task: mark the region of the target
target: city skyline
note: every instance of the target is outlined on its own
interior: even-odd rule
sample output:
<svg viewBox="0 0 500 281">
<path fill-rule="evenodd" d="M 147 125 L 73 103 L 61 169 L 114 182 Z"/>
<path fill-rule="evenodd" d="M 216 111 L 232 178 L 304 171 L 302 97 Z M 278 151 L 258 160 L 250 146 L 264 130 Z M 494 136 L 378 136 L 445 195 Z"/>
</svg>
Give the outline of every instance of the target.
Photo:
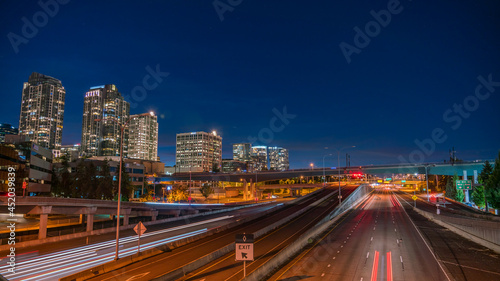
<svg viewBox="0 0 500 281">
<path fill-rule="evenodd" d="M 159 157 L 168 165 L 173 165 L 175 157 L 175 134 L 183 132 L 216 130 L 223 138 L 222 158 L 231 158 L 233 143 L 251 142 L 255 145 L 282 146 L 290 150 L 290 168 L 305 168 L 312 162 L 321 167 L 323 156 L 343 147 L 356 145 L 347 151 L 351 156 L 351 165 L 410 162 L 423 156 L 425 162 L 441 162 L 449 158 L 448 151 L 454 146 L 460 159 L 493 159 L 498 152 L 500 115 L 495 105 L 499 104 L 500 58 L 498 51 L 499 4 L 486 1 L 474 3 L 435 3 L 431 6 L 405 1 L 389 10 L 388 3 L 319 3 L 314 6 L 291 4 L 245 2 L 221 16 L 211 4 L 149 2 L 141 5 L 130 1 L 119 5 L 112 2 L 91 4 L 71 2 L 59 5 L 57 14 L 48 16 L 48 24 L 37 26 L 35 34 L 17 45 L 12 43 L 8 34 L 23 36 L 24 17 L 33 24 L 33 14 L 44 10 L 37 4 L 3 3 L 3 40 L 0 46 L 4 67 L 1 71 L 5 93 L 9 93 L 0 121 L 18 126 L 22 84 L 33 71 L 60 79 L 66 91 L 63 145 L 80 143 L 84 93 L 93 85 L 115 84 L 131 105 L 130 115 L 153 111 L 159 117 Z M 336 159 L 326 157 L 326 166 L 336 166 Z M 137 21 L 129 22 L 122 19 L 133 16 Z M 112 10 L 120 18 L 105 12 Z"/>
</svg>

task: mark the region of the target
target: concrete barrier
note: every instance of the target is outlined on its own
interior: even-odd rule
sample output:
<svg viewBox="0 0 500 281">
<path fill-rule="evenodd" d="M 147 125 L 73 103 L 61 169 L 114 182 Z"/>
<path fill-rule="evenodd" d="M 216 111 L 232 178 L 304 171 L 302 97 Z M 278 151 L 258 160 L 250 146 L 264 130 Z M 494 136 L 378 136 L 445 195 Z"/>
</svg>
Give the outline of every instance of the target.
<svg viewBox="0 0 500 281">
<path fill-rule="evenodd" d="M 206 255 L 182 267 L 180 267 L 162 276 L 161 276 L 151 280 L 155 281 L 165 281 L 176 280 L 181 278 L 191 272 L 231 252 L 235 250 L 235 243 L 232 243 L 220 249 Z"/>
<path fill-rule="evenodd" d="M 372 190 L 369 185 L 361 185 L 339 206 L 311 229 L 302 235 L 295 241 L 277 254 L 275 257 L 268 261 L 242 280 L 249 281 L 256 281 L 261 280 L 276 269 L 281 266 L 289 260 L 289 258 L 294 256 L 310 243 L 310 239 L 315 239 L 319 236 L 338 220 L 346 212 L 353 207 L 365 200 L 368 195 Z"/>
<path fill-rule="evenodd" d="M 230 252 L 235 250 L 235 244 L 234 242 L 222 248 L 200 258 L 182 267 L 173 270 L 153 280 L 157 281 L 176 280 L 197 269 L 209 263 Z M 274 223 L 254 233 L 254 237 L 255 239 L 277 228 L 286 223 L 305 212 L 307 210 L 331 198 L 334 195 L 330 195 L 321 199 L 307 207 L 298 212 L 293 213 L 293 214 Z M 284 204 L 295 204 L 300 201 L 311 196 L 317 191 L 313 192 L 304 196 L 299 199 L 287 202 Z"/>
<path fill-rule="evenodd" d="M 477 220 L 465 218 L 457 218 L 445 216 L 441 216 L 436 214 L 427 212 L 416 208 L 412 209 L 419 214 L 432 221 L 467 239 L 486 247 L 500 254 L 500 225 L 496 222 L 484 221 L 482 222 Z"/>
</svg>

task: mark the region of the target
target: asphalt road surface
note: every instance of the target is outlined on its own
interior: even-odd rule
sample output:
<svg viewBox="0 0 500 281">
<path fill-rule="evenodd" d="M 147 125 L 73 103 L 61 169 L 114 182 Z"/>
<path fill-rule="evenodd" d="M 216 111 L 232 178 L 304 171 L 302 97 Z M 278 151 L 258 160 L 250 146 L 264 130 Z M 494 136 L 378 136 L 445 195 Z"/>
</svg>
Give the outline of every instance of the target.
<svg viewBox="0 0 500 281">
<path fill-rule="evenodd" d="M 292 260 L 268 280 L 361 280 L 389 280 L 450 280 L 432 252 L 398 202 L 390 191 L 376 191 L 366 201 L 342 217 L 337 225 L 332 227 L 318 242 Z"/>
</svg>

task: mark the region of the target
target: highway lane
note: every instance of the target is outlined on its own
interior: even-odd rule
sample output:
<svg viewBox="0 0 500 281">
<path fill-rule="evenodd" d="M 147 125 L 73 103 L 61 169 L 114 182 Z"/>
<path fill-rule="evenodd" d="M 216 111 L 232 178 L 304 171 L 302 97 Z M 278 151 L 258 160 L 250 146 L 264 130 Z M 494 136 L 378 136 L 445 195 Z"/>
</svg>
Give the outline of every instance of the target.
<svg viewBox="0 0 500 281">
<path fill-rule="evenodd" d="M 246 263 L 246 273 L 249 274 L 270 259 L 312 227 L 320 220 L 333 211 L 338 204 L 337 196 L 333 196 L 330 200 L 327 200 L 301 215 L 280 228 L 256 240 L 254 244 L 254 261 Z M 240 280 L 244 277 L 243 268 L 243 262 L 239 261 L 235 261 L 234 251 L 233 253 L 228 254 L 185 277 L 179 280 L 223 280 L 227 281 L 234 280 Z M 357 186 L 347 186 L 342 189 L 342 194 L 345 199 Z"/>
<path fill-rule="evenodd" d="M 270 278 L 269 280 L 389 280 L 448 280 L 447 276 L 402 208 L 391 192 L 381 190 L 371 195 L 368 200 L 358 206 L 342 217 L 339 223 L 333 227 L 313 246 L 296 257 Z"/>
<path fill-rule="evenodd" d="M 500 255 L 489 249 L 464 238 L 433 222 L 426 219 L 413 210 L 411 199 L 406 197 L 399 197 L 400 201 L 405 208 L 407 213 L 426 239 L 432 249 L 438 258 L 451 274 L 455 280 L 459 281 L 476 280 L 500 280 Z M 442 210 L 440 215 L 460 217 L 456 212 L 450 212 L 447 210 Z"/>
<path fill-rule="evenodd" d="M 252 233 L 279 220 L 305 208 L 319 199 L 335 193 L 336 189 L 325 189 L 319 191 L 306 199 L 293 203 L 286 207 L 275 212 L 232 229 L 227 230 L 206 238 L 172 250 L 171 252 L 166 253 L 141 261 L 135 263 L 109 273 L 102 274 L 90 280 L 98 280 L 102 281 L 109 280 L 150 280 L 163 275 L 166 273 L 182 267 L 191 262 L 203 256 L 234 242 L 235 234 L 244 233 Z"/>
<path fill-rule="evenodd" d="M 16 260 L 16 274 L 7 272 L 8 266 L 0 262 L 0 273 L 11 280 L 52 280 L 114 260 L 115 244 L 114 236 L 112 232 L 110 235 L 103 235 L 108 239 L 87 245 L 83 243 L 77 244 L 74 240 L 72 246 L 67 248 L 68 240 L 64 243 L 56 243 L 24 249 L 24 255 L 17 251 Z M 221 213 L 216 215 L 202 216 L 165 224 L 147 226 L 148 231 L 141 236 L 141 251 L 184 238 L 206 232 L 210 228 L 217 227 L 238 220 L 242 217 L 262 212 L 273 208 L 278 204 L 275 202 L 244 208 L 231 212 Z M 137 253 L 137 235 L 132 235 L 133 230 L 124 231 L 120 241 L 120 258 Z"/>
</svg>

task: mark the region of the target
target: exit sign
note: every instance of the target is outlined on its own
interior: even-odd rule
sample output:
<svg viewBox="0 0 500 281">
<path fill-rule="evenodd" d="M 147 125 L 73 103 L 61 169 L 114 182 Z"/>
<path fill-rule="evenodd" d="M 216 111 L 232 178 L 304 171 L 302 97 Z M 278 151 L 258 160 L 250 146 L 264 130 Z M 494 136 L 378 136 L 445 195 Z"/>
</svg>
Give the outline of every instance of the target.
<svg viewBox="0 0 500 281">
<path fill-rule="evenodd" d="M 472 189 L 472 185 L 471 180 L 457 180 L 456 183 L 456 188 L 460 190 L 466 189 L 464 190 L 470 190 Z"/>
</svg>

